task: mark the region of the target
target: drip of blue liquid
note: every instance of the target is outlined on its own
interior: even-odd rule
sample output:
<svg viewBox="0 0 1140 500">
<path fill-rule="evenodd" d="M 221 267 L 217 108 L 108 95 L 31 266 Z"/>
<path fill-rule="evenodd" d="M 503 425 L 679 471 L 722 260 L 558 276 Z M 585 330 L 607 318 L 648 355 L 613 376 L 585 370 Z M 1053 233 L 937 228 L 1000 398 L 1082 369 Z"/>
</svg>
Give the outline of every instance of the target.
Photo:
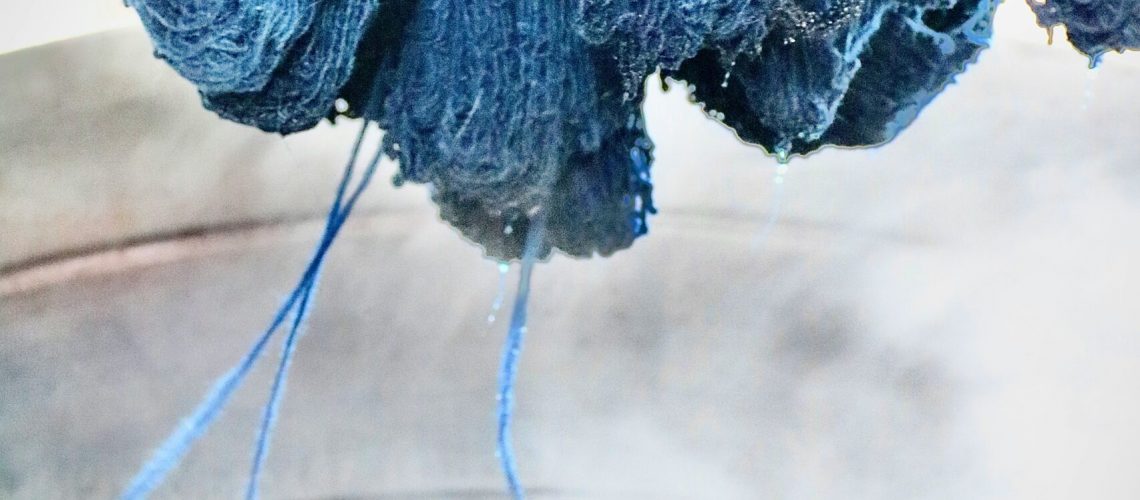
<svg viewBox="0 0 1140 500">
<path fill-rule="evenodd" d="M 276 418 L 276 412 L 283 394 L 289 365 L 308 312 L 312 305 L 314 291 L 327 253 L 360 196 L 370 183 L 383 153 L 379 150 L 368 165 L 355 189 L 345 199 L 365 133 L 370 123 L 366 120 L 355 142 L 326 221 L 326 226 L 321 239 L 301 278 L 284 303 L 278 310 L 269 325 L 235 367 L 219 379 L 195 410 L 176 428 L 143 466 L 120 497 L 124 500 L 144 499 L 161 484 L 170 471 L 175 468 L 192 445 L 218 417 L 234 393 L 239 388 L 273 336 L 289 317 L 293 317 L 258 433 L 256 449 L 246 494 L 247 499 L 256 498 L 258 493 L 258 479 L 268 448 Z"/>
<path fill-rule="evenodd" d="M 754 252 L 765 244 L 779 219 L 782 209 L 783 203 L 785 182 L 788 169 L 787 163 L 779 163 L 772 180 L 774 186 L 772 199 L 769 206 L 768 217 L 764 225 L 753 239 L 751 245 Z"/>
<path fill-rule="evenodd" d="M 500 261 L 497 265 L 498 276 L 497 291 L 492 303 L 490 312 L 487 317 L 487 322 L 489 326 L 494 323 L 505 299 L 506 292 L 507 276 L 510 268 L 508 263 Z"/>
<path fill-rule="evenodd" d="M 1091 108 L 1095 101 L 1095 86 L 1097 74 L 1099 70 L 1099 66 L 1093 66 L 1088 69 L 1086 75 L 1082 100 L 1081 109 L 1082 112 L 1086 112 Z"/>
<path fill-rule="evenodd" d="M 497 452 L 510 494 L 516 500 L 525 499 L 525 492 L 518 477 L 517 467 L 511 442 L 510 431 L 514 401 L 514 387 L 522 344 L 527 328 L 527 308 L 533 267 L 543 242 L 545 229 L 545 216 L 540 212 L 532 220 L 528 231 L 522 258 L 521 271 L 510 323 L 504 345 L 499 380 L 499 388 L 497 396 L 498 416 Z"/>
</svg>

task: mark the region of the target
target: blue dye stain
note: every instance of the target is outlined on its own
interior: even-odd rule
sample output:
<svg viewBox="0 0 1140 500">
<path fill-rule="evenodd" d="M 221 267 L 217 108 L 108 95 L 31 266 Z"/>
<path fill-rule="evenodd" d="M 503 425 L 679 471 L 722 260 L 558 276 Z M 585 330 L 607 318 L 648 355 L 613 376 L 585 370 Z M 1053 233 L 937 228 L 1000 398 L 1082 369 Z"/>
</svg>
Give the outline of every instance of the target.
<svg viewBox="0 0 1140 500">
<path fill-rule="evenodd" d="M 997 0 L 129 0 L 155 44 L 155 54 L 197 87 L 204 106 L 226 119 L 284 135 L 310 129 L 323 119 L 364 118 L 385 130 L 383 142 L 356 191 L 345 192 L 362 139 L 358 139 L 315 255 L 288 299 L 250 350 L 164 443 L 128 487 L 122 498 L 143 498 L 156 487 L 218 415 L 277 330 L 288 324 L 282 355 L 261 422 L 246 497 L 255 498 L 290 361 L 309 309 L 325 254 L 383 154 L 400 162 L 395 181 L 429 184 L 441 217 L 498 261 L 523 260 L 523 269 L 500 372 L 498 448 L 511 495 L 523 497 L 509 438 L 517 357 L 526 325 L 526 306 L 532 263 L 556 251 L 575 257 L 605 256 L 628 247 L 648 230 L 648 216 L 655 213 L 650 172 L 654 151 L 641 110 L 646 79 L 657 71 L 669 81 L 682 82 L 709 114 L 734 130 L 740 139 L 763 148 L 783 163 L 827 146 L 862 147 L 891 142 L 988 45 Z M 1140 0 L 1029 0 L 1041 27 L 1066 26 L 1070 41 L 1095 64 L 1105 52 L 1140 48 Z"/>
</svg>

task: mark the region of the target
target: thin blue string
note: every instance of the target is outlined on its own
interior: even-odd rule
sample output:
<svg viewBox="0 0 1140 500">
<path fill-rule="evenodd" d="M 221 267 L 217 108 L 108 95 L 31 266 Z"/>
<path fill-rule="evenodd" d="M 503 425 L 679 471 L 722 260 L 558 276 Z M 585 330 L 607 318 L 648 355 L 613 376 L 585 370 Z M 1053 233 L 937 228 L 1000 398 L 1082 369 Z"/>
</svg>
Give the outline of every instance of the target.
<svg viewBox="0 0 1140 500">
<path fill-rule="evenodd" d="M 246 500 L 255 500 L 258 496 L 258 489 L 260 474 L 266 456 L 271 435 L 276 423 L 276 419 L 287 376 L 287 371 L 294 353 L 296 342 L 307 316 L 315 287 L 316 280 L 306 285 L 288 336 L 285 342 L 280 362 L 277 369 L 272 387 L 269 401 L 265 407 L 255 447 L 255 452 L 247 487 L 246 494 Z"/>
<path fill-rule="evenodd" d="M 343 224 L 360 194 L 370 181 L 378 159 L 374 159 L 356 191 L 345 206 L 341 205 L 368 124 L 366 120 L 357 138 L 328 216 L 324 233 L 316 251 L 301 278 L 284 303 L 276 312 L 268 328 L 262 333 L 236 366 L 219 379 L 191 414 L 182 420 L 179 425 L 157 449 L 150 460 L 144 464 L 120 497 L 124 500 L 142 499 L 160 485 L 170 471 L 177 466 L 189 448 L 213 423 L 260 356 L 269 340 L 290 314 L 302 296 L 308 293 L 326 254 L 335 236 Z"/>
<path fill-rule="evenodd" d="M 304 323 L 312 303 L 312 297 L 318 281 L 320 266 L 320 262 L 312 280 L 306 285 L 292 325 L 284 344 L 282 354 L 270 393 L 270 399 L 265 406 L 256 444 L 254 457 L 246 493 L 246 500 L 255 500 L 258 496 L 260 475 L 274 428 L 280 401 L 283 396 L 289 368 L 295 349 L 296 343 L 303 332 Z M 365 171 L 362 180 L 343 207 L 333 233 L 332 238 L 347 218 L 357 200 L 371 180 L 383 153 L 378 151 Z M 343 188 L 338 194 L 339 199 L 343 193 Z"/>
<path fill-rule="evenodd" d="M 545 215 L 540 213 L 532 219 L 525 244 L 519 283 L 513 308 L 511 320 L 504 346 L 501 367 L 499 375 L 497 452 L 501 462 L 501 466 L 511 495 L 516 500 L 525 499 L 525 492 L 518 477 L 517 466 L 510 437 L 510 430 L 514 401 L 514 386 L 517 374 L 519 356 L 527 326 L 527 307 L 532 269 L 544 238 L 545 222 Z"/>
</svg>

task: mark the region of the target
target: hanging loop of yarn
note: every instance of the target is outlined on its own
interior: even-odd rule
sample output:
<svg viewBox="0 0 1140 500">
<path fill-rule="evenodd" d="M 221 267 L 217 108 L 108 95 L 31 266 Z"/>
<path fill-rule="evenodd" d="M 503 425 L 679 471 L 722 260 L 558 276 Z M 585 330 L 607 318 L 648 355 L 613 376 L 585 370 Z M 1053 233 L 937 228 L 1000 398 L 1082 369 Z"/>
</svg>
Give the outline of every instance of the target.
<svg viewBox="0 0 1140 500">
<path fill-rule="evenodd" d="M 267 452 L 277 409 L 284 388 L 288 365 L 308 312 L 312 305 L 313 294 L 326 255 L 361 195 L 371 182 L 381 157 L 379 151 L 369 163 L 355 189 L 345 199 L 364 136 L 371 122 L 365 121 L 357 138 L 326 220 L 326 226 L 316 249 L 299 281 L 283 304 L 276 312 L 269 326 L 258 338 L 236 366 L 219 379 L 192 413 L 175 429 L 142 467 L 119 498 L 126 500 L 143 500 L 161 484 L 170 471 L 176 467 L 190 448 L 211 426 L 262 355 L 267 344 L 289 317 L 293 318 L 258 433 L 253 464 L 246 496 L 250 499 L 258 497 L 257 479 Z"/>
</svg>

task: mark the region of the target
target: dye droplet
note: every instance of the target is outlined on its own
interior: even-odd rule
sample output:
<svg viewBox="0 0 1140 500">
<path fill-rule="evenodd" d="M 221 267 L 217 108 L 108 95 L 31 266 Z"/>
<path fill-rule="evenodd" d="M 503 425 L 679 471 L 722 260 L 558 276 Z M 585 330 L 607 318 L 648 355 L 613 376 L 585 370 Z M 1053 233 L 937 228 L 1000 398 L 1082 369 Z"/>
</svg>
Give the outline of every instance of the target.
<svg viewBox="0 0 1140 500">
<path fill-rule="evenodd" d="M 494 323 L 498 313 L 502 306 L 505 296 L 507 280 L 507 276 L 510 268 L 508 263 L 504 262 L 498 262 L 497 267 L 499 276 L 497 286 L 497 291 L 492 303 L 490 312 L 487 317 L 487 322 L 489 325 Z"/>
<path fill-rule="evenodd" d="M 777 168 L 776 172 L 773 178 L 773 184 L 783 184 L 786 174 L 788 170 L 788 165 L 785 163 L 781 163 Z"/>
<path fill-rule="evenodd" d="M 791 146 L 790 141 L 791 140 L 785 139 L 778 143 L 774 149 L 774 153 L 777 160 L 781 165 L 789 163 Z"/>
<path fill-rule="evenodd" d="M 1081 107 L 1081 112 L 1087 112 L 1093 104 L 1095 99 L 1095 86 L 1098 69 L 1096 67 L 1092 67 L 1087 71 L 1086 75 Z"/>
<path fill-rule="evenodd" d="M 751 247 L 754 252 L 765 244 L 779 219 L 783 203 L 785 178 L 788 171 L 788 164 L 779 164 L 772 179 L 774 186 L 772 198 L 769 205 L 768 216 L 763 226 L 756 234 L 752 241 Z"/>
</svg>

